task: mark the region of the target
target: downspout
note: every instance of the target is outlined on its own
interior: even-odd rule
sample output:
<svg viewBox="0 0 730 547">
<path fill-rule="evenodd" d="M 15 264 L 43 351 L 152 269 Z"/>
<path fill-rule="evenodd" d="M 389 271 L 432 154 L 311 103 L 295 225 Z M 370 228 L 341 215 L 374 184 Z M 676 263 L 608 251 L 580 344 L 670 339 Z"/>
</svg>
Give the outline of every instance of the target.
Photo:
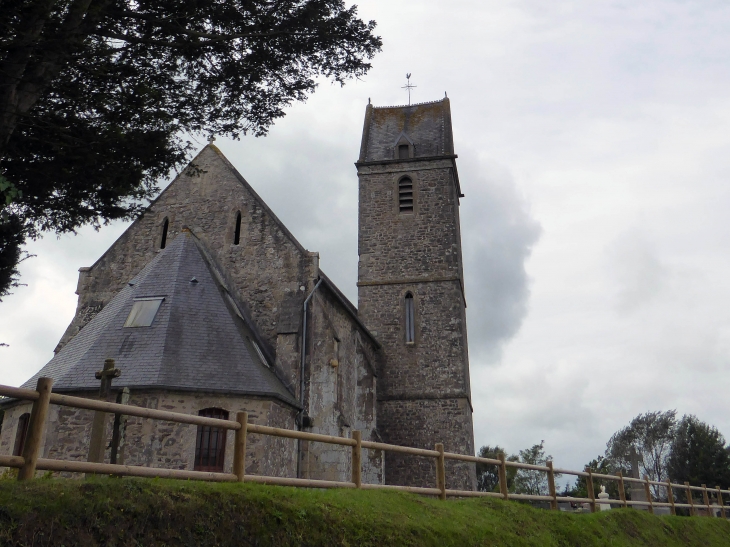
<svg viewBox="0 0 730 547">
<path fill-rule="evenodd" d="M 307 309 L 309 302 L 312 298 L 323 280 L 323 278 L 320 278 L 311 292 L 305 300 L 303 306 L 303 319 L 302 336 L 301 353 L 300 376 L 300 403 L 301 409 L 299 413 L 297 426 L 300 431 L 303 429 L 303 421 L 305 412 L 304 405 L 305 370 L 306 354 L 307 317 Z M 300 478 L 300 473 L 302 450 L 302 440 L 298 439 L 298 446 L 297 471 L 297 477 Z"/>
</svg>

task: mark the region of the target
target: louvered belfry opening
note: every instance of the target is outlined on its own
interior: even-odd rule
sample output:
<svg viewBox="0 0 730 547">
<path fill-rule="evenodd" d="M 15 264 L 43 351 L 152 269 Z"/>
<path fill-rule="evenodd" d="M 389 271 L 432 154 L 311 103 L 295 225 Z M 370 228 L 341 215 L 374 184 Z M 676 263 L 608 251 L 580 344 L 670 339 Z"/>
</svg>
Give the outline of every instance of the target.
<svg viewBox="0 0 730 547">
<path fill-rule="evenodd" d="M 409 145 L 405 144 L 406 145 L 399 145 L 398 148 L 398 158 L 401 159 L 409 159 L 410 156 L 409 151 Z"/>
<path fill-rule="evenodd" d="M 411 179 L 407 177 L 403 177 L 398 183 L 399 195 L 399 213 L 412 213 L 414 210 L 414 206 L 413 183 Z"/>
<path fill-rule="evenodd" d="M 197 433 L 195 457 L 194 470 L 202 471 L 223 472 L 224 468 L 224 462 L 226 438 L 226 429 L 210 426 L 198 426 Z M 213 408 L 208 408 L 199 411 L 199 416 L 219 419 L 228 420 L 229 413 L 223 409 Z"/>
</svg>

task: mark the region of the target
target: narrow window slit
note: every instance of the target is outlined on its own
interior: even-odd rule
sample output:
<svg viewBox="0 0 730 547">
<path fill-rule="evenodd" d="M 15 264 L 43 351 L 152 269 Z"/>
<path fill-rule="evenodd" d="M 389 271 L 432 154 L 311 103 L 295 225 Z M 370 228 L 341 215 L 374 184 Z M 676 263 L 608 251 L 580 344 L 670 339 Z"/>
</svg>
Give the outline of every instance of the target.
<svg viewBox="0 0 730 547">
<path fill-rule="evenodd" d="M 234 237 L 234 243 L 235 245 L 239 245 L 240 241 L 241 221 L 241 215 L 240 210 L 237 214 L 236 219 Z"/>
<path fill-rule="evenodd" d="M 407 344 L 413 344 L 415 341 L 414 300 L 413 296 L 410 292 L 405 295 L 405 340 Z"/>
<path fill-rule="evenodd" d="M 160 249 L 164 249 L 166 245 L 167 235 L 168 234 L 169 222 L 167 216 L 164 220 L 162 234 L 160 246 Z"/>
</svg>

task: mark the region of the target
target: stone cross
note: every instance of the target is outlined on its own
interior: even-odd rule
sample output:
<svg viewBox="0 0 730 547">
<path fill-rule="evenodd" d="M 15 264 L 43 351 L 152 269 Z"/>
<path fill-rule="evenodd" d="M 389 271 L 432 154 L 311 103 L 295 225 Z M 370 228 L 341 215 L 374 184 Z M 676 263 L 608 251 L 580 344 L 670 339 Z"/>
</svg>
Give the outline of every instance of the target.
<svg viewBox="0 0 730 547">
<path fill-rule="evenodd" d="M 100 411 L 95 411 L 92 427 L 90 444 L 87 461 L 99 463 L 103 463 L 104 451 L 105 445 L 104 438 L 106 417 L 107 413 Z M 115 363 L 114 359 L 105 359 L 103 370 L 96 372 L 96 378 L 101 380 L 99 395 L 101 401 L 106 401 L 109 395 L 113 378 L 117 378 L 121 375 L 121 371 L 115 367 Z"/>
<path fill-rule="evenodd" d="M 629 457 L 631 468 L 631 478 L 640 478 L 639 463 L 639 457 L 633 444 L 630 448 Z M 631 500 L 636 501 L 647 501 L 646 491 L 640 483 L 631 482 L 630 490 L 631 494 Z M 648 510 L 647 506 L 639 505 L 634 507 L 634 509 L 641 510 Z"/>
<path fill-rule="evenodd" d="M 115 413 L 114 422 L 112 433 L 112 439 L 110 445 L 110 464 L 123 464 L 124 454 L 123 450 L 124 446 L 124 440 L 126 420 L 126 415 Z M 130 392 L 128 387 L 124 387 L 122 391 L 117 396 L 117 404 L 128 404 L 130 396 Z"/>
<path fill-rule="evenodd" d="M 411 90 L 417 87 L 417 86 L 410 84 L 410 81 L 411 73 L 406 74 L 407 79 L 407 83 L 406 85 L 402 87 L 402 89 L 406 89 L 408 93 L 408 103 L 410 106 L 411 102 Z"/>
</svg>

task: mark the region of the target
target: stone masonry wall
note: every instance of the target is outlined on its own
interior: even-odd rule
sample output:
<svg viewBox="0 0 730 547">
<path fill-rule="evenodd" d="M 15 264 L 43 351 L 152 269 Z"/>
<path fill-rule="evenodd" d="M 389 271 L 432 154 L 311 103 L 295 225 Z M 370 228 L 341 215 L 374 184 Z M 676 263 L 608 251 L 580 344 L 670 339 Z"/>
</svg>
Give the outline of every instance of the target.
<svg viewBox="0 0 730 547">
<path fill-rule="evenodd" d="M 461 277 L 461 247 L 459 230 L 458 205 L 453 177 L 453 163 L 449 160 L 412 160 L 381 165 L 359 165 L 358 170 L 360 181 L 359 199 L 360 205 L 358 250 L 359 254 L 359 283 L 384 280 L 443 277 Z M 405 175 L 412 179 L 414 192 L 414 213 L 400 214 L 398 204 L 398 183 Z"/>
<path fill-rule="evenodd" d="M 127 416 L 122 452 L 124 464 L 169 469 L 193 469 L 197 430 L 196 426 Z M 233 420 L 238 411 L 249 411 L 249 422 L 261 425 L 294 429 L 295 410 L 272 400 L 208 394 L 153 392 L 149 393 L 131 393 L 129 405 L 197 415 L 199 410 L 207 408 L 220 408 L 229 411 L 229 419 Z M 93 411 L 51 405 L 41 457 L 56 459 L 83 461 L 87 459 Z M 295 476 L 296 444 L 292 440 L 255 434 L 250 434 L 247 440 L 246 473 L 273 476 Z M 0 438 L 0 453 L 9 455 L 13 451 L 19 415 L 30 411 L 31 404 L 23 403 L 6 410 L 6 418 Z M 224 464 L 224 471 L 230 473 L 232 469 L 234 432 L 230 431 L 227 435 Z M 113 415 L 106 415 L 107 444 L 111 438 Z M 109 463 L 110 449 L 105 450 L 105 462 Z M 75 395 L 89 397 L 88 393 L 79 393 Z"/>
<path fill-rule="evenodd" d="M 307 357 L 307 378 L 305 407 L 309 416 L 313 418 L 313 432 L 329 435 L 350 437 L 353 430 L 360 430 L 363 440 L 377 440 L 376 425 L 376 384 L 372 362 L 375 358 L 376 349 L 368 337 L 362 333 L 340 303 L 325 286 L 320 286 L 310 304 L 309 334 L 308 339 L 311 344 Z M 316 443 L 305 443 L 302 459 L 302 476 L 306 478 L 349 481 L 351 470 L 351 448 Z M 362 456 L 362 477 L 364 482 L 382 484 L 383 470 L 383 459 L 379 451 L 364 450 Z"/>
<path fill-rule="evenodd" d="M 388 441 L 397 444 L 422 448 L 434 449 L 436 442 L 443 442 L 445 451 L 457 453 L 474 455 L 473 441 L 472 414 L 468 399 L 464 398 L 437 398 L 439 399 L 389 400 L 379 401 L 379 430 Z M 395 453 L 386 453 L 386 484 L 401 484 L 415 486 L 436 487 L 435 463 L 433 459 Z M 448 489 L 474 490 L 476 481 L 476 470 L 473 464 L 446 459 L 446 485 Z M 390 439 L 397 439 L 397 443 Z"/>
<path fill-rule="evenodd" d="M 457 192 L 452 159 L 426 160 L 412 160 L 357 164 L 360 183 L 358 315 L 383 346 L 383 360 L 378 372 L 378 429 L 388 443 L 432 449 L 436 442 L 444 442 L 445 450 L 474 455 L 473 427 L 471 415 L 467 339 Z M 385 480 L 389 484 L 434 485 L 433 461 L 386 453 Z M 475 489 L 475 470 L 472 464 L 450 464 L 447 470 L 447 483 L 450 488 Z M 398 205 L 398 181 L 406 175 L 414 182 L 414 213 L 400 213 Z M 405 295 L 413 294 L 415 311 L 415 342 L 406 344 L 405 315 Z"/>
<path fill-rule="evenodd" d="M 199 237 L 227 277 L 227 281 L 248 310 L 272 350 L 276 348 L 277 325 L 282 302 L 290 295 L 311 287 L 318 268 L 316 256 L 307 252 L 276 219 L 274 215 L 216 148 L 210 144 L 192 161 L 197 169 L 188 169 L 176 178 L 142 216 L 136 220 L 105 254 L 91 268 L 81 268 L 78 288 L 79 300 L 75 318 L 62 338 L 59 348 L 73 336 L 130 280 L 153 258 L 160 248 L 164 219 L 169 221 L 167 241 L 172 241 L 186 225 Z M 239 244 L 234 244 L 235 221 L 239 210 L 242 218 Z"/>
</svg>

